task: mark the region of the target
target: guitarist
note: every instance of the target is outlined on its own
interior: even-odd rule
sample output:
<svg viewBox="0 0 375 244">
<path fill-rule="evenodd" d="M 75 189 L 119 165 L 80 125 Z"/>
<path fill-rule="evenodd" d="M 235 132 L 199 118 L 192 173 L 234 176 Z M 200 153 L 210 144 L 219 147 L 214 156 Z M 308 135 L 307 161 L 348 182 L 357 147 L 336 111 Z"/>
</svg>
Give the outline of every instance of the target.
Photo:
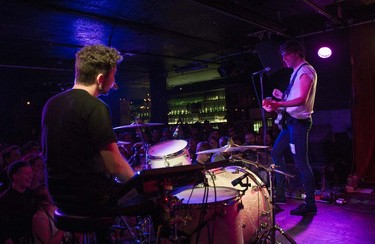
<svg viewBox="0 0 375 244">
<path fill-rule="evenodd" d="M 285 125 L 282 129 L 274 145 L 271 156 L 275 164 L 279 167 L 278 169 L 285 172 L 286 170 L 284 155 L 287 151 L 289 147 L 303 183 L 306 196 L 305 201 L 295 209 L 291 210 L 289 214 L 302 216 L 309 215 L 313 215 L 317 213 L 317 208 L 315 202 L 315 197 L 314 176 L 308 160 L 308 136 L 312 123 L 311 115 L 313 111 L 317 82 L 317 74 L 314 68 L 306 62 L 303 48 L 300 43 L 293 41 L 288 41 L 280 47 L 281 54 L 284 62 L 288 67 L 293 69 L 289 85 L 284 93 L 276 89 L 271 94 L 280 101 L 266 99 L 263 102 L 263 107 L 267 112 L 276 111 L 285 108 Z M 285 176 L 281 174 L 276 174 L 276 185 L 275 202 L 280 204 L 286 203 L 285 192 Z"/>
</svg>

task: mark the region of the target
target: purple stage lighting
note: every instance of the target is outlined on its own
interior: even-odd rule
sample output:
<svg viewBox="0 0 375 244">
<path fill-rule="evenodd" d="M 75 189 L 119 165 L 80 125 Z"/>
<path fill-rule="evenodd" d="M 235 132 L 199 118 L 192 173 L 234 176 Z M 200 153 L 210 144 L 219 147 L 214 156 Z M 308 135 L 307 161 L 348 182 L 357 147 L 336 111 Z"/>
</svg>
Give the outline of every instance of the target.
<svg viewBox="0 0 375 244">
<path fill-rule="evenodd" d="M 321 47 L 318 51 L 318 56 L 321 58 L 329 58 L 332 54 L 332 50 L 328 47 Z"/>
</svg>

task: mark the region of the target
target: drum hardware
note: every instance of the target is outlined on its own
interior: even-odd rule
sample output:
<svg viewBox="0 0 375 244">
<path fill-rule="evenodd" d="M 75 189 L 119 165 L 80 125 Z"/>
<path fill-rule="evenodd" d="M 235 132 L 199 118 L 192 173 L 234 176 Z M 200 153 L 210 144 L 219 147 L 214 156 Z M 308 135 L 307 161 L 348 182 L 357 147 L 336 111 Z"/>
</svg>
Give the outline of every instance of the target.
<svg viewBox="0 0 375 244">
<path fill-rule="evenodd" d="M 117 145 L 120 146 L 128 145 L 132 143 L 125 141 L 117 141 Z"/>
<path fill-rule="evenodd" d="M 134 168 L 135 167 L 139 166 L 141 164 L 140 157 L 139 149 L 136 147 L 134 147 L 134 152 L 133 154 L 128 161 L 130 166 Z"/>
<path fill-rule="evenodd" d="M 198 154 L 207 154 L 216 153 L 218 152 L 223 153 L 228 152 L 226 153 L 233 152 L 242 152 L 251 149 L 257 150 L 258 149 L 263 149 L 268 148 L 268 146 L 256 145 L 250 145 L 244 146 L 235 144 L 231 138 L 228 140 L 228 144 L 222 147 L 218 148 L 211 149 L 198 152 L 195 153 Z"/>
<path fill-rule="evenodd" d="M 274 195 L 275 188 L 274 184 L 275 174 L 278 173 L 282 174 L 288 177 L 294 178 L 294 176 L 275 169 L 276 165 L 272 164 L 268 166 L 260 165 L 262 164 L 257 164 L 257 167 L 260 167 L 264 169 L 268 172 L 269 182 L 270 201 L 271 205 L 271 212 L 270 210 L 271 216 L 272 224 L 267 226 L 264 230 L 259 236 L 257 243 L 269 243 L 273 244 L 276 243 L 276 231 L 279 231 L 290 243 L 295 244 L 297 243 L 292 239 L 293 238 L 289 235 L 279 226 L 276 223 L 275 214 L 276 216 L 275 209 L 276 205 L 275 204 L 275 193 Z M 248 163 L 254 165 L 254 162 L 249 161 L 244 159 L 242 159 L 243 162 Z M 235 158 L 239 159 L 239 157 Z"/>
<path fill-rule="evenodd" d="M 164 123 L 143 123 L 142 119 L 140 118 L 135 118 L 133 123 L 129 125 L 120 126 L 112 128 L 115 130 L 123 129 L 134 128 L 136 129 L 136 137 L 140 139 L 143 145 L 145 152 L 146 160 L 146 164 L 144 165 L 144 169 L 149 169 L 150 167 L 148 163 L 148 157 L 149 145 L 144 138 L 142 128 L 153 126 L 157 126 L 164 125 Z"/>
<path fill-rule="evenodd" d="M 164 125 L 164 123 L 138 123 L 134 122 L 134 123 L 127 125 L 115 127 L 112 129 L 117 130 L 122 129 L 137 128 L 137 129 L 151 126 L 157 126 Z"/>
<path fill-rule="evenodd" d="M 111 227 L 115 230 L 119 230 L 123 233 L 126 229 L 128 231 L 130 235 L 134 242 L 135 243 L 151 243 L 152 221 L 150 216 L 139 217 L 135 217 L 136 219 L 135 218 L 136 223 L 133 223 L 134 221 L 124 216 L 118 216 L 116 219 L 116 224 Z"/>
<path fill-rule="evenodd" d="M 250 173 L 248 172 L 246 173 L 240 177 L 236 178 L 235 180 L 231 181 L 232 186 L 236 186 L 236 185 L 240 184 L 240 186 L 244 187 L 248 187 L 252 185 L 247 182 L 245 185 L 242 181 L 243 179 L 247 178 Z"/>
</svg>

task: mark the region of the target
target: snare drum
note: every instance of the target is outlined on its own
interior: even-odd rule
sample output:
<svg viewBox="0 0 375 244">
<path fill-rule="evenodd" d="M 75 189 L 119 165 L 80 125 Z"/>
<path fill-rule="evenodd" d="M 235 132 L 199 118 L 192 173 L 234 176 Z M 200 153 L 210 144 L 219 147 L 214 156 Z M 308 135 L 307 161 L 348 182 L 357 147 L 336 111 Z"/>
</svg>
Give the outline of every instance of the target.
<svg viewBox="0 0 375 244">
<path fill-rule="evenodd" d="M 184 190 L 174 195 L 183 202 L 182 203 L 175 215 L 177 229 L 182 236 L 178 238 L 185 239 L 183 243 L 243 243 L 243 230 L 241 216 L 238 214 L 241 208 L 239 198 L 238 200 L 239 194 L 236 189 L 227 187 L 200 187 Z"/>
<path fill-rule="evenodd" d="M 168 141 L 160 142 L 150 147 L 148 153 L 148 163 L 152 169 L 159 168 L 179 166 L 186 165 L 190 165 L 191 161 L 189 153 L 187 149 L 187 142 L 184 140 L 170 140 Z"/>
<path fill-rule="evenodd" d="M 223 168 L 218 168 L 207 171 L 206 176 L 209 186 L 224 187 L 229 187 L 234 188 L 239 191 L 243 191 L 247 188 L 239 184 L 233 187 L 231 182 L 247 173 L 249 175 L 241 181 L 245 184 L 249 184 L 248 188 L 244 193 L 241 199 L 243 207 L 239 212 L 241 224 L 240 224 L 243 228 L 243 242 L 239 243 L 253 243 L 256 239 L 262 226 L 272 225 L 270 198 L 267 188 L 258 176 L 248 169 L 237 166 L 230 166 Z"/>
</svg>

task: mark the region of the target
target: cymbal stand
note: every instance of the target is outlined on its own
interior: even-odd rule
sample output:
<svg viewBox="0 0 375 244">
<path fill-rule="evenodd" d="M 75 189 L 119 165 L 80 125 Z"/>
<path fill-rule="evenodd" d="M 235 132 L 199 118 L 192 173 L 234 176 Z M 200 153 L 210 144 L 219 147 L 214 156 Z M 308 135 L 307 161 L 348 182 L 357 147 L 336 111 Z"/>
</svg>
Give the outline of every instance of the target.
<svg viewBox="0 0 375 244">
<path fill-rule="evenodd" d="M 294 177 L 294 176 L 275 170 L 275 164 L 271 164 L 268 168 L 264 167 L 267 170 L 269 179 L 269 187 L 271 202 L 271 217 L 272 225 L 268 226 L 261 234 L 257 243 L 269 243 L 273 244 L 276 243 L 276 237 L 275 239 L 276 231 L 278 231 L 290 242 L 288 243 L 296 244 L 296 243 L 292 238 L 292 237 L 285 232 L 281 227 L 276 224 L 275 215 L 275 195 L 274 193 L 275 189 L 274 182 L 275 176 L 275 172 L 281 173 L 289 177 Z"/>
<path fill-rule="evenodd" d="M 275 214 L 275 184 L 274 186 L 275 173 L 279 173 L 284 175 L 288 177 L 294 178 L 294 176 L 275 169 L 275 163 L 268 166 L 263 165 L 257 162 L 253 162 L 242 158 L 243 157 L 233 156 L 233 159 L 240 160 L 244 163 L 252 165 L 258 168 L 262 168 L 267 171 L 269 180 L 269 187 L 271 212 L 271 218 L 272 224 L 267 226 L 261 233 L 259 236 L 257 243 L 262 244 L 264 243 L 267 244 L 269 243 L 274 244 L 277 242 L 275 236 L 277 230 L 289 241 L 289 243 L 296 244 L 292 237 L 285 232 L 281 227 L 276 224 Z"/>
<path fill-rule="evenodd" d="M 142 140 L 143 147 L 145 151 L 146 163 L 144 167 L 146 167 L 143 169 L 150 169 L 150 167 L 148 163 L 148 154 L 149 146 L 148 142 L 145 141 L 141 127 L 138 127 L 136 130 L 136 137 L 140 138 L 141 142 Z"/>
</svg>

